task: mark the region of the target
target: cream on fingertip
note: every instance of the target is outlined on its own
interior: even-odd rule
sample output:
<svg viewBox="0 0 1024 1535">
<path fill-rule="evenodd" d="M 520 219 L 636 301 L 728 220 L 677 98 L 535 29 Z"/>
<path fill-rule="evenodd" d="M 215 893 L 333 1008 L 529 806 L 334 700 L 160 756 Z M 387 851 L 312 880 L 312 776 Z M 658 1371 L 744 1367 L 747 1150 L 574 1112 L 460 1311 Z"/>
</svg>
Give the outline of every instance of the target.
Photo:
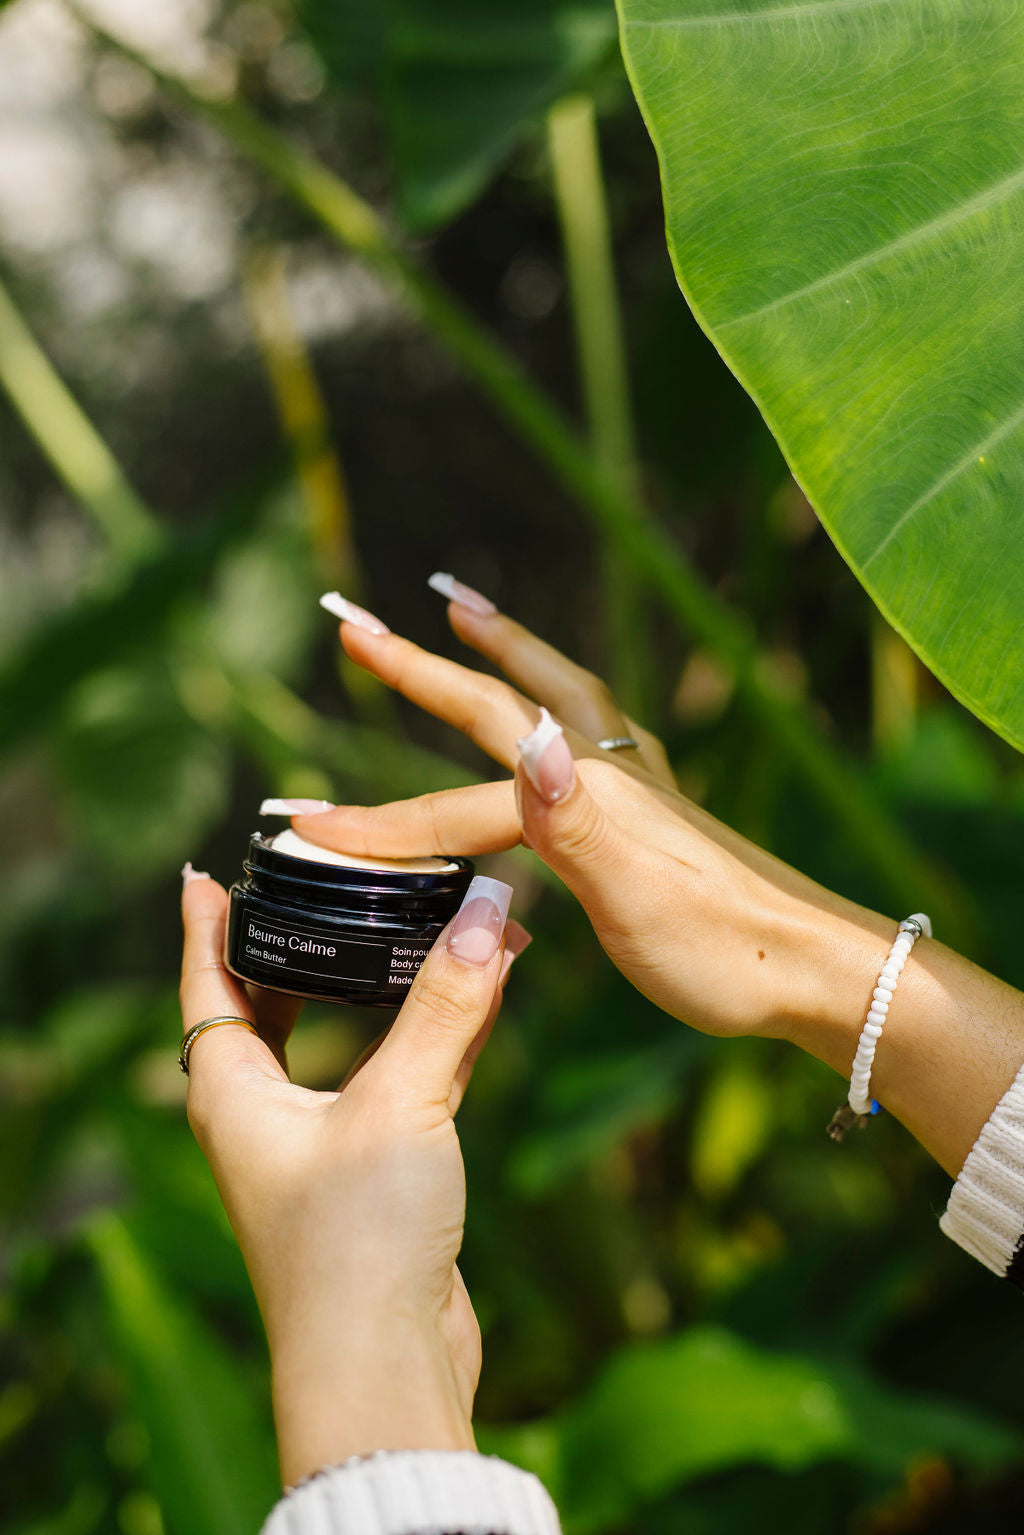
<svg viewBox="0 0 1024 1535">
<path fill-rule="evenodd" d="M 268 798 L 263 800 L 259 808 L 259 815 L 279 815 L 284 816 L 321 814 L 337 808 L 331 801 L 301 798 Z"/>
<path fill-rule="evenodd" d="M 546 804 L 554 804 L 567 797 L 575 782 L 574 762 L 562 727 L 542 705 L 536 729 L 516 742 L 524 770 L 531 784 Z"/>
</svg>

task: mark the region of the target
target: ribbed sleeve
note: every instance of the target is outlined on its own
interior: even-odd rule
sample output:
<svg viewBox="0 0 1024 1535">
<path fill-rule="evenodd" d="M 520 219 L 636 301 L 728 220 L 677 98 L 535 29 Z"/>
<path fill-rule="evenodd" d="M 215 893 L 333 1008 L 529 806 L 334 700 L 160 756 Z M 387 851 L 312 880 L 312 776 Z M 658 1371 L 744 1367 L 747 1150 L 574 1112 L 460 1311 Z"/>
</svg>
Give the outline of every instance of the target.
<svg viewBox="0 0 1024 1535">
<path fill-rule="evenodd" d="M 959 1174 L 940 1224 L 946 1235 L 995 1273 L 1024 1288 L 1024 1259 L 1021 1249 L 1024 1238 L 1024 1066 L 981 1131 Z"/>
<path fill-rule="evenodd" d="M 537 1478 L 499 1459 L 461 1451 L 388 1451 L 324 1470 L 291 1491 L 275 1506 L 261 1535 L 561 1535 L 555 1505 Z"/>
</svg>

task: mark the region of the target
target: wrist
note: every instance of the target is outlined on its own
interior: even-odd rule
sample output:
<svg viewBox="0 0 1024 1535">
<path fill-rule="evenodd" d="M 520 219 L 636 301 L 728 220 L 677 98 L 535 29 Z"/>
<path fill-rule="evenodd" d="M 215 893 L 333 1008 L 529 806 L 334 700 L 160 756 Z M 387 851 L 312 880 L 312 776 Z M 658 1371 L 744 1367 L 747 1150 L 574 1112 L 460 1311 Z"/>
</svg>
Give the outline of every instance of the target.
<svg viewBox="0 0 1024 1535">
<path fill-rule="evenodd" d="M 790 951 L 792 970 L 777 1032 L 848 1078 L 877 978 L 897 930 L 898 920 L 835 898 L 835 904 L 803 907 L 795 916 L 791 932 Z"/>
<path fill-rule="evenodd" d="M 934 939 L 920 939 L 912 949 L 878 1041 L 870 1081 L 871 1096 L 904 1125 L 945 1170 L 956 1177 L 983 1124 L 1016 1076 L 1024 1049 L 1024 996 Z M 778 1033 L 834 1068 L 847 1083 L 877 978 L 898 928 L 898 921 L 836 899 L 836 904 L 807 910 L 797 937 L 789 1010 Z"/>
<path fill-rule="evenodd" d="M 388 1326 L 354 1330 L 308 1347 L 296 1339 L 272 1349 L 274 1409 L 283 1483 L 290 1486 L 323 1466 L 384 1450 L 474 1450 L 471 1400 L 441 1339 L 393 1322 Z"/>
</svg>

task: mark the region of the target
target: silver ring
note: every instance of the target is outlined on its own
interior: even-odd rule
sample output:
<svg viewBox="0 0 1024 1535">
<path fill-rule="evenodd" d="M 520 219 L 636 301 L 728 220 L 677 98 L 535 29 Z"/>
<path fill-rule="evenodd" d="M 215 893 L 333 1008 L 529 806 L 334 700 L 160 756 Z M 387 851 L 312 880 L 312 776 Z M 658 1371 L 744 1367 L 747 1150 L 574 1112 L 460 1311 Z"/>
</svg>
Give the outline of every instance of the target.
<svg viewBox="0 0 1024 1535">
<path fill-rule="evenodd" d="M 604 738 L 596 742 L 597 748 L 605 750 L 633 749 L 640 750 L 640 743 L 632 737 L 623 736 Z"/>
<path fill-rule="evenodd" d="M 259 1033 L 249 1020 L 231 1015 L 220 1015 L 204 1020 L 190 1028 L 184 1037 L 178 1063 L 180 1069 L 184 1074 L 189 1075 L 189 1057 L 195 1042 L 200 1035 L 208 1029 L 226 1024 L 239 1024 L 254 1034 Z"/>
</svg>

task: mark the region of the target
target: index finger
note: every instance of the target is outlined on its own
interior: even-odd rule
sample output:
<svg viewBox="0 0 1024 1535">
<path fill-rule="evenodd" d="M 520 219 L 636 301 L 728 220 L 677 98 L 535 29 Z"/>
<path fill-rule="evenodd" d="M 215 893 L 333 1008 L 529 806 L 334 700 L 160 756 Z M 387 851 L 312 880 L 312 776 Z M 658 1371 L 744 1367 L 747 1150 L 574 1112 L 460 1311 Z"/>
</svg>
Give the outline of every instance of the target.
<svg viewBox="0 0 1024 1535">
<path fill-rule="evenodd" d="M 349 657 L 414 703 L 460 730 L 496 761 L 511 769 L 518 760 L 517 740 L 532 729 L 536 718 L 536 704 L 508 683 L 439 656 L 384 628 L 377 620 L 367 623 L 359 611 L 333 593 L 321 601 L 331 612 L 345 611 L 340 628 L 341 643 Z M 602 756 L 592 740 L 568 726 L 566 736 L 575 757 Z M 633 770 L 646 777 L 640 766 Z"/>
</svg>

